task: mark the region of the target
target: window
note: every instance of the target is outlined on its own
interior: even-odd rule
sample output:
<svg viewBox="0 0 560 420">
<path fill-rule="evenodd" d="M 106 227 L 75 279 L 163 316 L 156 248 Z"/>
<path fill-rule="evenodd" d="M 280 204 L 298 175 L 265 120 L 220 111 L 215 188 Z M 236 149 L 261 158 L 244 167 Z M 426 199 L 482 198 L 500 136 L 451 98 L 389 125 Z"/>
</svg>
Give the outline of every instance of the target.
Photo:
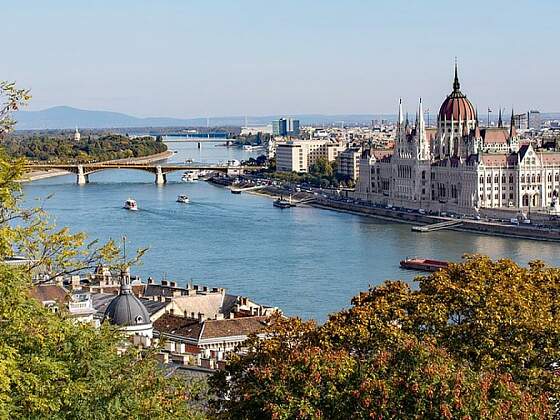
<svg viewBox="0 0 560 420">
<path fill-rule="evenodd" d="M 513 183 L 514 181 L 514 179 L 513 174 L 510 174 L 509 177 L 509 183 Z"/>
</svg>

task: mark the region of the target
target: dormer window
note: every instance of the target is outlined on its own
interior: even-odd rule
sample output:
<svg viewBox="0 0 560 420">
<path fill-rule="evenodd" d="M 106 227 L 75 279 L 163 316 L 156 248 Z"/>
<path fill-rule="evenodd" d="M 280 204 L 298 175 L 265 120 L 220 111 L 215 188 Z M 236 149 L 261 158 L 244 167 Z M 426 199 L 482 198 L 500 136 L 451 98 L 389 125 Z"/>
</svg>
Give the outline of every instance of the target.
<svg viewBox="0 0 560 420">
<path fill-rule="evenodd" d="M 140 324 L 143 323 L 143 317 L 139 315 L 135 318 L 136 324 Z"/>
</svg>

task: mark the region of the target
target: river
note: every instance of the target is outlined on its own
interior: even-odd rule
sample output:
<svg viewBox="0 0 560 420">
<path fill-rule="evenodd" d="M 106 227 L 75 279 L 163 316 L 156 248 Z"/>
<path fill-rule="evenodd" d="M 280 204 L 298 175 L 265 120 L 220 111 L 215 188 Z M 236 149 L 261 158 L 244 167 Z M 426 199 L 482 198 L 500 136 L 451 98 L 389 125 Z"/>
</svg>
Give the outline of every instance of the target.
<svg viewBox="0 0 560 420">
<path fill-rule="evenodd" d="M 159 187 L 154 184 L 154 175 L 140 171 L 112 170 L 92 174 L 88 185 L 77 186 L 73 175 L 41 180 L 24 185 L 27 202 L 36 206 L 35 200 L 51 195 L 44 207 L 55 219 L 58 225 L 67 225 L 74 231 L 85 231 L 93 238 L 104 240 L 127 236 L 129 248 L 150 247 L 141 265 L 133 269 L 134 274 L 159 279 L 175 280 L 180 284 L 192 283 L 228 288 L 231 293 L 247 296 L 260 303 L 281 307 L 286 314 L 324 321 L 329 314 L 349 305 L 352 296 L 387 279 L 402 279 L 411 282 L 417 273 L 401 270 L 398 262 L 407 255 L 457 261 L 466 253 L 483 253 L 495 258 L 508 257 L 522 264 L 537 258 L 557 266 L 559 244 L 447 231 L 419 234 L 411 232 L 409 225 L 314 208 L 276 209 L 269 198 L 247 194 L 233 195 L 226 189 L 203 182 L 187 184 L 180 182 L 181 172 L 169 174 L 167 184 Z M 236 149 L 204 144 L 199 151 L 195 143 L 170 143 L 169 148 L 178 152 L 169 161 L 182 162 L 189 157 L 197 162 L 215 162 L 233 159 L 246 159 L 257 154 Z M 140 210 L 136 213 L 123 210 L 121 205 L 129 196 L 136 199 Z M 187 193 L 192 201 L 188 205 L 176 203 L 177 194 Z"/>
</svg>

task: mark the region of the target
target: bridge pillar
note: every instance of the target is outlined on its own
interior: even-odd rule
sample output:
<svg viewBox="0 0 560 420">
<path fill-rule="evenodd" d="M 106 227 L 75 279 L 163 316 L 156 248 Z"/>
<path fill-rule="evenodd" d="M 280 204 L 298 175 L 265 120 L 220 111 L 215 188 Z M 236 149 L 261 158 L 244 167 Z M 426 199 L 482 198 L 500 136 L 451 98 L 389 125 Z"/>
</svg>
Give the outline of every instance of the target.
<svg viewBox="0 0 560 420">
<path fill-rule="evenodd" d="M 156 166 L 156 176 L 155 183 L 159 185 L 162 185 L 166 183 L 166 174 L 164 174 L 160 165 Z"/>
<path fill-rule="evenodd" d="M 89 182 L 89 178 L 88 174 L 85 174 L 84 170 L 83 165 L 78 165 L 77 170 L 78 168 L 77 177 L 77 184 L 80 185 L 84 185 L 88 183 Z"/>
</svg>

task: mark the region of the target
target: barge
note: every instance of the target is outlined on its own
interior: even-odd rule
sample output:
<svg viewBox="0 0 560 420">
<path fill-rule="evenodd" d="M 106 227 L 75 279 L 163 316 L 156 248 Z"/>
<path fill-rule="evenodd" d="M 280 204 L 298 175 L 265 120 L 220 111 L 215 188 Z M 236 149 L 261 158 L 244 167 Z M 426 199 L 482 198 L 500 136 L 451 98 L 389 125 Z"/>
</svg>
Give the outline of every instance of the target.
<svg viewBox="0 0 560 420">
<path fill-rule="evenodd" d="M 417 271 L 434 272 L 447 267 L 450 262 L 431 259 L 409 258 L 400 261 L 400 267 L 404 269 L 417 270 Z"/>
</svg>

